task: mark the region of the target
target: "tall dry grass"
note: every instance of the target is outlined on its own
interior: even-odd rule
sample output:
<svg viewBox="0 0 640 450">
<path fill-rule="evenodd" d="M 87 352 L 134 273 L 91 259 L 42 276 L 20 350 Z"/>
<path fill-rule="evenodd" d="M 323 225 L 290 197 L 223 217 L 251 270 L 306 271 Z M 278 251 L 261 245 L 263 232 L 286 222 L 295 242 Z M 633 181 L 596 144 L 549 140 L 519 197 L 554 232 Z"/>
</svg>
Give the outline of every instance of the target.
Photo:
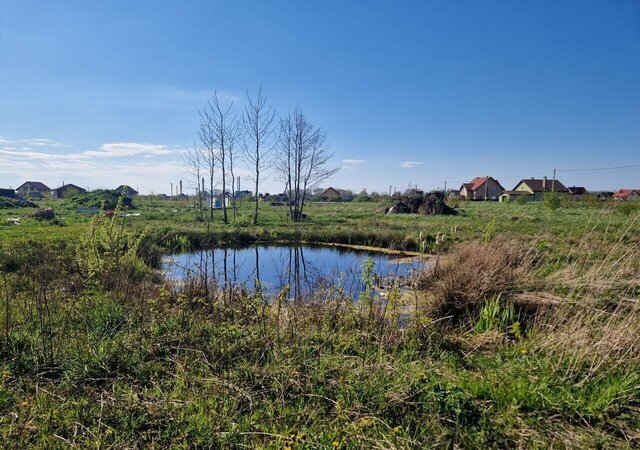
<svg viewBox="0 0 640 450">
<path fill-rule="evenodd" d="M 539 260 L 536 251 L 515 240 L 502 240 L 498 239 L 485 243 L 472 242 L 460 246 L 450 253 L 438 259 L 433 269 L 424 272 L 418 282 L 418 287 L 429 292 L 431 299 L 427 306 L 427 313 L 447 323 L 454 325 L 468 325 L 476 316 L 486 301 L 499 295 L 503 301 L 511 301 L 516 294 L 530 288 L 534 281 L 533 270 Z"/>
</svg>

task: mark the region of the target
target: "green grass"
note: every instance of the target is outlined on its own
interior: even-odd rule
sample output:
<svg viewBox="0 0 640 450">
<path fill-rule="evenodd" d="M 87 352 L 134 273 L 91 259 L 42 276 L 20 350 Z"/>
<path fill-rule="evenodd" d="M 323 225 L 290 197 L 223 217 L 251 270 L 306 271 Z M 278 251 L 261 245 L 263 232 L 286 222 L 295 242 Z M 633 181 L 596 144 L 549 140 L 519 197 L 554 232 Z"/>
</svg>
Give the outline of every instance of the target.
<svg viewBox="0 0 640 450">
<path fill-rule="evenodd" d="M 638 311 L 631 304 L 640 300 L 639 217 L 616 204 L 564 203 L 552 210 L 543 204 L 460 203 L 461 215 L 453 217 L 383 216 L 383 205 L 369 202 L 310 204 L 308 221 L 296 224 L 287 220 L 284 208 L 263 206 L 260 225 L 248 225 L 251 205 L 243 204 L 237 222 L 224 226 L 219 210 L 211 223 L 201 221 L 189 202 L 137 199 L 139 217 L 123 218 L 125 229 L 135 234 L 147 228 L 153 252 L 222 242 L 292 240 L 347 243 L 424 250 L 444 258 L 473 241 L 487 249 L 491 242 L 516 240 L 535 250 L 535 263 L 519 291 L 533 298 L 549 296 L 563 304 L 546 308 L 535 302 L 515 309 L 511 292 L 477 300 L 479 313 L 469 311 L 457 327 L 451 327 L 429 307 L 433 292 L 427 288 L 404 294 L 397 309 L 377 300 L 354 304 L 348 299 L 309 298 L 306 302 L 276 301 L 268 305 L 246 293 L 235 291 L 173 291 L 150 269 L 123 270 L 118 263 L 126 252 L 102 254 L 110 263 L 100 268 L 111 282 L 87 273 L 75 248 L 91 229 L 91 219 L 66 202 L 47 201 L 61 219 L 57 226 L 25 218 L 20 225 L 7 226 L 4 219 L 28 213 L 28 209 L 0 211 L 0 442 L 11 448 L 297 448 L 637 448 L 640 443 L 640 368 L 636 339 Z M 525 318 L 528 326 L 516 332 L 514 325 Z M 445 234 L 444 244 L 435 244 L 437 234 Z"/>
</svg>

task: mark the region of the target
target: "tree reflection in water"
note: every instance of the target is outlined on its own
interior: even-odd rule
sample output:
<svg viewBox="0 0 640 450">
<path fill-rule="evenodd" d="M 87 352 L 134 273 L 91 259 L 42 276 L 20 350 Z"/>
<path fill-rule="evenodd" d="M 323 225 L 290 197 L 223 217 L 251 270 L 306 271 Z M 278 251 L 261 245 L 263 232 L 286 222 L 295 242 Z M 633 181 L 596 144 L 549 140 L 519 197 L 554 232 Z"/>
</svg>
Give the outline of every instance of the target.
<svg viewBox="0 0 640 450">
<path fill-rule="evenodd" d="M 288 288 L 288 298 L 297 302 L 327 290 L 339 291 L 356 300 L 363 289 L 361 275 L 364 261 L 368 258 L 373 258 L 377 279 L 405 277 L 422 266 L 422 262 L 417 259 L 403 261 L 384 255 L 318 246 L 275 246 L 258 245 L 249 247 L 231 247 L 210 249 L 196 252 L 173 255 L 164 259 L 163 266 L 169 279 L 184 280 L 198 277 L 206 286 L 215 285 L 226 290 L 240 287 L 252 291 L 255 296 L 267 299 L 275 297 L 283 288 Z"/>
</svg>

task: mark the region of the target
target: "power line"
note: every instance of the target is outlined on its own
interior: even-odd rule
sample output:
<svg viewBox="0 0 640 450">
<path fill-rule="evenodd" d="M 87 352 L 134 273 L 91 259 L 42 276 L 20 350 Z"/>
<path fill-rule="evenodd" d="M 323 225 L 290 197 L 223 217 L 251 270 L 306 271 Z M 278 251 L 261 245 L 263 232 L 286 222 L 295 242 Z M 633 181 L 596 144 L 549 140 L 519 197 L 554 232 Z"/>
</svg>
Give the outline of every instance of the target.
<svg viewBox="0 0 640 450">
<path fill-rule="evenodd" d="M 583 169 L 558 169 L 558 172 L 565 172 L 580 173 L 578 172 L 586 173 L 595 172 L 608 171 L 623 170 L 627 169 L 640 168 L 640 164 L 633 164 L 631 165 L 620 166 L 608 167 L 599 168 Z"/>
</svg>

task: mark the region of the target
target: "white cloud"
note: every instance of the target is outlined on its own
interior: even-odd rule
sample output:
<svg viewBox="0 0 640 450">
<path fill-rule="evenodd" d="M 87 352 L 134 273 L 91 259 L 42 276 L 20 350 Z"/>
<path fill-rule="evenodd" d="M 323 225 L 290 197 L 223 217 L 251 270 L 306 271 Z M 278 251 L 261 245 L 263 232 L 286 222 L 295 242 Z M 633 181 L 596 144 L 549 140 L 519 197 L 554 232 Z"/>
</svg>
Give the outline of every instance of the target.
<svg viewBox="0 0 640 450">
<path fill-rule="evenodd" d="M 405 161 L 400 164 L 401 169 L 402 168 L 415 168 L 425 163 L 421 161 Z"/>
<path fill-rule="evenodd" d="M 82 155 L 102 158 L 112 158 L 125 157 L 137 155 L 166 155 L 173 152 L 170 149 L 163 145 L 142 143 L 121 142 L 123 143 L 107 143 L 102 145 L 98 151 L 91 150 L 85 151 Z"/>
<path fill-rule="evenodd" d="M 361 165 L 367 162 L 366 160 L 356 159 L 345 159 L 341 162 L 345 165 L 352 166 L 356 166 Z"/>
<path fill-rule="evenodd" d="M 355 166 L 356 167 L 366 163 L 366 160 L 354 159 L 346 159 L 342 160 L 342 165 L 341 169 L 348 170 L 353 170 Z"/>
<path fill-rule="evenodd" d="M 25 147 L 21 150 L 17 150 L 13 147 L 5 147 L 0 150 L 0 155 L 4 155 L 18 159 L 36 160 L 45 161 L 75 161 L 88 158 L 86 156 L 77 154 L 59 154 L 30 151 L 32 149 Z"/>
<path fill-rule="evenodd" d="M 29 149 L 31 148 L 26 146 L 49 147 L 61 147 L 64 145 L 62 143 L 54 141 L 50 139 L 44 138 L 14 139 L 10 139 L 0 136 L 0 144 L 23 144 L 25 149 Z"/>
<path fill-rule="evenodd" d="M 63 145 L 62 143 L 54 141 L 49 139 L 43 138 L 34 138 L 30 139 L 26 139 L 22 140 L 19 141 L 28 145 L 43 147 L 62 147 Z"/>
</svg>

